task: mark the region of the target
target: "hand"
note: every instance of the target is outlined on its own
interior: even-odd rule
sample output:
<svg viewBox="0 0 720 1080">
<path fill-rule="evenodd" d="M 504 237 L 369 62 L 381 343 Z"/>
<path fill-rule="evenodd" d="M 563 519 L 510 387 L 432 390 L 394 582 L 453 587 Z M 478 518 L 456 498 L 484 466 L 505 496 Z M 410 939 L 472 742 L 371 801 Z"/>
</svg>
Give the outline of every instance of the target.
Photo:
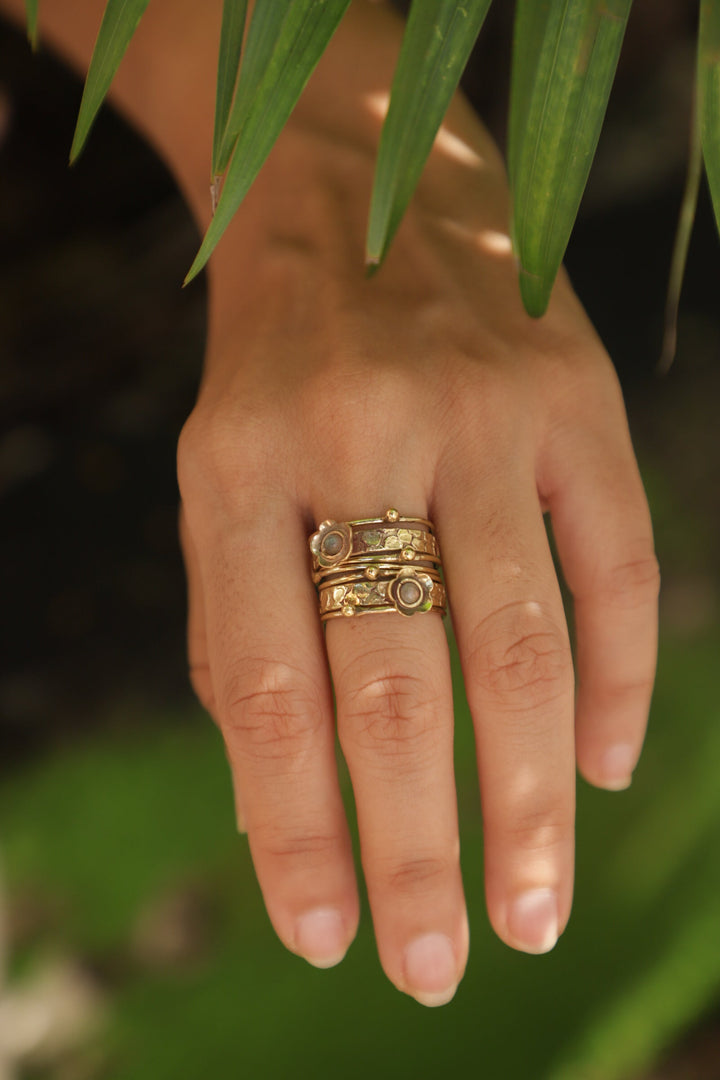
<svg viewBox="0 0 720 1080">
<path fill-rule="evenodd" d="M 375 147 L 403 27 L 383 5 L 353 4 L 257 183 L 210 263 L 210 339 L 201 394 L 179 444 L 179 467 L 190 602 L 190 663 L 196 690 L 223 730 L 257 871 L 274 927 L 288 947 L 321 967 L 340 959 L 356 931 L 358 904 L 349 839 L 336 777 L 330 669 L 335 683 L 339 737 L 350 769 L 358 809 L 363 861 L 382 964 L 397 987 L 432 1005 L 449 999 L 466 962 L 468 935 L 459 865 L 452 759 L 452 703 L 446 638 L 438 616 L 377 615 L 330 622 L 324 642 L 310 572 L 306 538 L 321 519 L 379 515 L 389 506 L 434 519 L 443 551 L 452 616 L 476 730 L 483 805 L 488 911 L 495 930 L 510 945 L 536 953 L 551 947 L 570 915 L 575 761 L 589 781 L 613 789 L 627 784 L 640 751 L 654 674 L 658 577 L 647 510 L 613 369 L 565 280 L 559 281 L 547 316 L 533 323 L 520 307 L 507 236 L 508 204 L 503 168 L 495 147 L 458 96 L 386 266 L 370 283 L 362 277 L 363 234 Z M 219 1 L 158 0 L 151 4 L 114 83 L 114 101 L 166 158 L 202 227 L 207 223 L 208 152 L 221 6 Z M 104 0 L 59 0 L 41 7 L 41 34 L 84 72 L 91 54 Z M 574 594 L 579 690 L 573 731 L 573 674 L 565 620 L 541 515 L 549 510 L 566 580 Z M 22 22 L 23 0 L 0 0 L 3 12 Z"/>
<path fill-rule="evenodd" d="M 453 716 L 448 648 L 440 617 L 387 614 L 329 621 L 324 639 L 311 580 L 307 538 L 321 520 L 381 515 L 387 507 L 433 519 L 441 542 L 452 617 L 476 733 L 484 825 L 487 907 L 494 930 L 510 946 L 539 954 L 551 948 L 568 921 L 572 896 L 575 762 L 589 782 L 611 789 L 627 787 L 641 748 L 654 675 L 658 578 L 649 517 L 614 371 L 565 279 L 559 281 L 547 317 L 535 323 L 521 309 L 506 230 L 508 193 L 497 153 L 479 124 L 464 111 L 439 142 L 387 264 L 371 282 L 361 275 L 362 239 L 372 165 L 362 148 L 338 145 L 303 127 L 287 130 L 218 255 L 213 283 L 210 344 L 200 397 L 179 441 L 179 472 L 190 601 L 190 662 L 194 688 L 223 731 L 234 778 L 238 807 L 271 921 L 287 947 L 320 967 L 339 962 L 357 930 L 358 902 L 351 848 L 336 772 L 331 674 L 337 700 L 337 729 L 356 799 L 364 869 L 382 966 L 395 986 L 428 1005 L 449 1001 L 467 963 L 468 931 L 460 868 L 452 752 Z M 575 704 L 572 653 L 543 519 L 549 510 L 564 575 L 574 598 L 579 689 Z"/>
</svg>

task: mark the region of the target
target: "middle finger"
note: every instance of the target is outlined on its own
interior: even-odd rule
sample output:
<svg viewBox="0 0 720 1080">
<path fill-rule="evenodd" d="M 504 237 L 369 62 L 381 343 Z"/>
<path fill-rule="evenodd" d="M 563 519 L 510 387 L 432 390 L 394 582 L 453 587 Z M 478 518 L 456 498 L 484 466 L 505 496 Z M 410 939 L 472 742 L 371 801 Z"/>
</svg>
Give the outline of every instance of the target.
<svg viewBox="0 0 720 1080">
<path fill-rule="evenodd" d="M 462 975 L 467 956 L 468 931 L 460 869 L 456 798 L 454 781 L 452 689 L 447 642 L 441 618 L 434 612 L 405 617 L 395 611 L 328 620 L 327 647 L 336 692 L 338 733 L 351 776 L 356 801 L 363 862 L 379 953 L 386 974 L 398 987 L 425 1004 L 438 1005 L 450 1000 Z"/>
</svg>

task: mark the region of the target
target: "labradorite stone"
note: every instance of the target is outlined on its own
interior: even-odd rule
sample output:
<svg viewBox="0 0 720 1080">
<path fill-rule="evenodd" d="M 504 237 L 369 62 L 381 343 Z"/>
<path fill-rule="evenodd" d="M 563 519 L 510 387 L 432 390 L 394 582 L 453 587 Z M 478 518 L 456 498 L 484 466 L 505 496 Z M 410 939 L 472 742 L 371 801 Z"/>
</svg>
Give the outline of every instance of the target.
<svg viewBox="0 0 720 1080">
<path fill-rule="evenodd" d="M 402 583 L 398 589 L 398 596 L 402 603 L 407 606 L 411 606 L 415 604 L 420 600 L 422 593 L 420 585 L 414 581 L 410 580 Z"/>
<path fill-rule="evenodd" d="M 331 533 L 325 537 L 322 543 L 322 550 L 328 555 L 332 556 L 338 554 L 342 547 L 342 537 L 337 533 Z"/>
</svg>

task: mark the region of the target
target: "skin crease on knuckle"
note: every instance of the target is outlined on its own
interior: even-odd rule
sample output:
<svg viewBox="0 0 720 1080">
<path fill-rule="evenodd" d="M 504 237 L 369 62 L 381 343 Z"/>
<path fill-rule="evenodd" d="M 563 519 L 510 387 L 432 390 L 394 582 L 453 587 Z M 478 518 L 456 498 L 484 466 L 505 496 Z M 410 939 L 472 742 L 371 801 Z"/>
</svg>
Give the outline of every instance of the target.
<svg viewBox="0 0 720 1080">
<path fill-rule="evenodd" d="M 451 857 L 454 853 L 440 855 L 434 854 L 425 855 L 418 850 L 403 860 L 394 859 L 391 864 L 387 862 L 373 867 L 379 886 L 398 901 L 409 900 L 414 902 L 425 895 L 432 896 L 457 871 L 457 858 Z"/>
<path fill-rule="evenodd" d="M 324 722 L 325 710 L 315 687 L 304 673 L 278 660 L 245 662 L 245 670 L 237 673 L 228 681 L 221 716 L 221 724 L 229 747 L 249 756 L 256 762 L 286 760 L 290 769 L 294 761 L 302 762 L 304 753 L 311 749 Z"/>
<path fill-rule="evenodd" d="M 515 859 L 527 862 L 526 856 L 537 856 L 543 861 L 557 851 L 562 849 L 574 832 L 574 820 L 567 812 L 563 813 L 557 802 L 549 800 L 546 792 L 538 790 L 525 794 L 521 803 L 511 808 L 501 834 L 508 851 L 512 851 Z"/>
<path fill-rule="evenodd" d="M 597 591 L 609 605 L 628 610 L 657 602 L 660 589 L 660 570 L 651 539 L 642 540 L 640 545 L 642 552 L 638 557 L 613 566 L 598 578 Z"/>
<path fill-rule="evenodd" d="M 307 829 L 299 833 L 293 829 L 292 823 L 288 823 L 286 827 L 280 827 L 273 822 L 272 826 L 257 825 L 254 831 L 253 843 L 267 856 L 282 862 L 285 872 L 296 870 L 302 874 L 324 870 L 328 864 L 343 854 L 341 840 L 337 834 Z"/>
<path fill-rule="evenodd" d="M 377 767 L 395 769 L 401 761 L 411 762 L 414 769 L 421 772 L 433 758 L 437 742 L 439 703 L 423 679 L 398 670 L 375 676 L 352 689 L 346 689 L 342 724 L 340 734 L 343 747 L 362 753 L 375 761 Z"/>
<path fill-rule="evenodd" d="M 567 633 L 533 601 L 511 603 L 487 616 L 475 629 L 468 650 L 468 685 L 504 710 L 524 712 L 529 706 L 543 710 L 573 690 L 573 666 Z"/>
</svg>

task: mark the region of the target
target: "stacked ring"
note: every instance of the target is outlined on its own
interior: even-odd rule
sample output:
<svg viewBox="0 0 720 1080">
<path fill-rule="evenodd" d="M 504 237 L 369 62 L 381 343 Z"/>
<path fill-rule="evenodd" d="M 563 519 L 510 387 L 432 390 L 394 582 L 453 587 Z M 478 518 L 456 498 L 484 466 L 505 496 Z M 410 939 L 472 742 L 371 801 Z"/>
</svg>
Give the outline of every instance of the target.
<svg viewBox="0 0 720 1080">
<path fill-rule="evenodd" d="M 324 621 L 334 617 L 394 611 L 406 616 L 433 611 L 445 615 L 446 595 L 441 576 L 441 557 L 432 522 L 420 517 L 402 517 L 396 509 L 390 507 L 383 517 L 362 519 L 346 522 L 324 521 L 309 539 L 313 565 L 313 579 L 318 591 L 320 617 Z"/>
</svg>

